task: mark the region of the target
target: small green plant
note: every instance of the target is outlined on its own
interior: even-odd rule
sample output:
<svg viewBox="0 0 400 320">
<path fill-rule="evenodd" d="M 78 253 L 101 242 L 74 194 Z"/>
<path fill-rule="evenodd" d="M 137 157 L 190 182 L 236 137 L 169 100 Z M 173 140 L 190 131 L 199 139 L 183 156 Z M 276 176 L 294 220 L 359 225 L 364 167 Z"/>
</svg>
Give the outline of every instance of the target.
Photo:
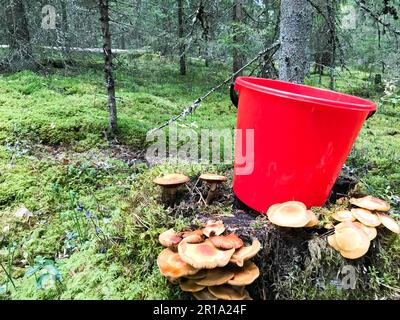
<svg viewBox="0 0 400 320">
<path fill-rule="evenodd" d="M 62 280 L 61 274 L 55 265 L 53 260 L 46 259 L 41 256 L 37 256 L 34 260 L 34 265 L 29 268 L 24 276 L 29 277 L 34 275 L 36 279 L 36 284 L 38 289 L 44 289 L 44 290 L 52 288 L 58 288 L 58 286 Z"/>
<path fill-rule="evenodd" d="M 82 206 L 77 205 L 76 194 L 77 193 L 71 190 L 70 189 L 69 196 L 69 209 L 71 210 L 72 214 L 72 218 L 74 223 L 74 227 L 76 230 L 78 234 L 80 242 L 83 243 L 84 239 L 86 239 L 84 232 L 83 224 L 81 215 L 80 214 L 83 210 Z"/>
<path fill-rule="evenodd" d="M 15 290 L 16 286 L 13 280 L 12 276 L 12 272 L 14 256 L 15 250 L 16 252 L 17 245 L 18 244 L 14 243 L 10 246 L 8 246 L 7 251 L 7 265 L 5 266 L 0 261 L 0 266 L 6 275 L 7 280 L 5 284 L 5 285 L 0 287 L 0 294 L 9 292 L 9 284 L 11 284 Z"/>
</svg>

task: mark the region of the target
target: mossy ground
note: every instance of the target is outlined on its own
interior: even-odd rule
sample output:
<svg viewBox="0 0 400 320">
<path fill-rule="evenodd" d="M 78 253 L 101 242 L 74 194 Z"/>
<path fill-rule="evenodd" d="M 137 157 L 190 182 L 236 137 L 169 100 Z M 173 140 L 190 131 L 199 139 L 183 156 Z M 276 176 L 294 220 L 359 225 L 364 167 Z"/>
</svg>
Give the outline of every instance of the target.
<svg viewBox="0 0 400 320">
<path fill-rule="evenodd" d="M 197 216 L 171 212 L 158 202 L 159 190 L 148 181 L 164 172 L 180 171 L 193 178 L 206 169 L 203 165 L 190 163 L 171 164 L 167 163 L 150 168 L 140 163 L 130 165 L 114 156 L 107 138 L 107 111 L 100 57 L 93 56 L 66 69 L 51 70 L 46 73 L 23 72 L 0 77 L 0 262 L 12 276 L 14 287 L 4 272 L 0 270 L 0 297 L 7 299 L 172 299 L 182 297 L 176 287 L 168 285 L 157 269 L 156 259 L 161 248 L 157 241 L 158 234 L 167 228 L 181 229 L 193 223 Z M 147 54 L 135 60 L 121 54 L 116 60 L 117 91 L 120 126 L 119 142 L 134 149 L 143 148 L 147 131 L 171 117 L 225 77 L 230 71 L 222 65 L 205 68 L 201 62 L 194 60 L 189 63 L 188 77 L 179 77 L 175 62 L 160 60 L 158 56 Z M 395 210 L 399 209 L 400 179 L 400 126 L 398 121 L 400 106 L 395 98 L 381 100 L 382 93 L 377 93 L 362 80 L 365 74 L 354 71 L 353 75 L 340 78 L 337 85 L 340 90 L 360 94 L 366 93 L 381 104 L 378 113 L 365 124 L 347 163 L 357 169 L 361 180 L 358 188 L 391 201 Z M 317 278 L 316 269 L 307 274 L 300 270 L 288 276 L 280 288 L 283 298 L 360 298 L 391 297 L 400 286 L 399 279 L 400 244 L 398 238 L 394 242 L 379 247 L 380 260 L 369 264 L 369 291 L 362 288 L 351 291 L 338 290 L 335 286 L 317 287 L 309 279 Z M 180 123 L 195 130 L 206 128 L 235 128 L 236 110 L 231 106 L 227 89 L 210 97 L 195 114 Z M 52 289 L 37 288 L 37 275 L 28 277 L 25 272 L 34 265 L 38 256 L 53 260 L 63 279 Z M 34 214 L 28 221 L 16 218 L 14 213 L 23 204 Z M 341 261 L 330 249 L 325 249 L 323 263 L 340 265 Z M 220 214 L 230 215 L 231 202 L 227 201 L 224 206 L 211 209 Z M 216 168 L 230 175 L 230 165 Z M 317 77 L 313 76 L 307 81 L 315 85 Z"/>
</svg>

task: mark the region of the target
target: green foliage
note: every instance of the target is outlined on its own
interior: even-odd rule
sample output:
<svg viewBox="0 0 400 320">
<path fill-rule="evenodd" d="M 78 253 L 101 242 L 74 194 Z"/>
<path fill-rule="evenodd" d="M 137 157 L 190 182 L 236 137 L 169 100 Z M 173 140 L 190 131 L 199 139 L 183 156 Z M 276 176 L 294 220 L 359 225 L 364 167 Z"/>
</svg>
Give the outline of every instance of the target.
<svg viewBox="0 0 400 320">
<path fill-rule="evenodd" d="M 54 264 L 54 261 L 46 259 L 38 255 L 34 260 L 34 265 L 29 268 L 26 272 L 25 276 L 28 277 L 35 276 L 37 287 L 40 289 L 50 289 L 56 287 L 62 280 L 61 274 Z"/>
<path fill-rule="evenodd" d="M 107 126 L 106 100 L 103 95 L 102 71 L 95 63 L 93 68 L 80 66 L 79 76 L 73 68 L 66 74 L 58 71 L 50 77 L 44 75 L 26 72 L 0 77 L 0 217 L 0 261 L 9 271 L 16 288 L 12 285 L 4 272 L 0 270 L 0 297 L 6 299 L 170 299 L 183 297 L 176 286 L 170 286 L 157 270 L 156 258 L 162 249 L 157 240 L 159 233 L 169 228 L 180 230 L 197 221 L 190 213 L 173 214 L 159 203 L 160 190 L 148 181 L 162 174 L 178 171 L 193 177 L 207 170 L 229 172 L 231 165 L 211 167 L 190 163 L 167 163 L 149 168 L 144 164 L 130 166 L 114 158 L 103 133 Z M 179 77 L 174 64 L 142 57 L 132 62 L 124 56 L 118 56 L 128 66 L 117 72 L 118 102 L 121 124 L 120 140 L 133 146 L 142 146 L 147 130 L 167 119 L 226 76 L 226 68 L 208 69 L 195 61 L 190 62 L 191 73 L 185 77 Z M 391 95 L 374 93 L 374 100 L 380 104 L 377 114 L 365 124 L 347 163 L 366 172 L 359 187 L 390 200 L 400 193 L 399 129 L 397 119 L 399 112 L 398 89 L 391 90 Z M 316 275 L 294 271 L 282 285 L 282 296 L 286 298 L 332 299 L 353 298 L 390 297 L 394 289 L 399 287 L 399 243 L 388 238 L 381 246 L 379 259 L 371 264 L 366 290 L 361 287 L 349 294 L 328 281 L 321 288 L 312 285 Z M 236 110 L 231 107 L 227 90 L 211 97 L 197 112 L 179 123 L 195 130 L 210 128 L 235 128 Z M 344 76 L 337 83 L 341 91 L 349 91 L 348 81 L 355 87 L 360 87 L 364 73 L 352 70 L 354 77 Z M 15 218 L 14 211 L 23 204 L 34 214 L 28 222 Z M 324 262 L 334 266 L 337 258 L 329 251 Z M 8 245 L 12 243 L 16 244 L 11 258 Z M 221 208 L 221 214 L 230 214 L 230 208 Z M 255 227 L 260 226 L 265 222 L 260 218 Z M 43 143 L 59 144 L 58 148 Z M 392 202 L 394 208 L 398 210 L 398 203 Z M 3 226 L 9 227 L 9 231 L 4 231 Z M 318 81 L 312 77 L 307 81 Z"/>
<path fill-rule="evenodd" d="M 53 145 L 72 145 L 78 151 L 88 150 L 94 145 L 105 145 L 108 125 L 107 99 L 103 88 L 101 68 L 96 68 L 85 73 L 71 77 L 55 69 L 55 74 L 48 77 L 30 72 L 26 72 L 0 77 L 0 116 L 2 120 L 0 124 L 0 141 L 14 146 L 25 140 Z M 156 125 L 162 123 L 191 103 L 212 86 L 226 76 L 226 72 L 214 71 L 204 67 L 195 62 L 190 62 L 189 67 L 196 71 L 184 77 L 179 76 L 174 63 L 166 63 L 162 69 L 157 64 L 142 58 L 130 63 L 122 70 L 117 69 L 117 106 L 119 114 L 120 141 L 137 148 L 144 144 L 147 131 Z M 235 109 L 225 108 L 231 104 L 227 101 L 228 91 L 224 96 L 218 94 L 204 104 L 203 108 L 208 109 L 189 118 L 189 122 L 198 122 L 208 128 L 217 128 L 227 125 L 211 115 L 222 116 L 234 126 Z M 122 55 L 117 57 L 125 66 L 126 57 Z"/>
</svg>

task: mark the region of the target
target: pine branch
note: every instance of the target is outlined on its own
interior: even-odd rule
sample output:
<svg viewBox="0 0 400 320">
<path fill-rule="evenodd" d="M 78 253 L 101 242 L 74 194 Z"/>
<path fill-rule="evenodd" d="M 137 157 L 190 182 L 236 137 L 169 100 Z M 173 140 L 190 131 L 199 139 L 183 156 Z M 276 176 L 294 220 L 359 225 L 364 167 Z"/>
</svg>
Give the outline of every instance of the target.
<svg viewBox="0 0 400 320">
<path fill-rule="evenodd" d="M 383 20 L 381 16 L 374 12 L 369 8 L 365 5 L 364 1 L 356 0 L 355 1 L 355 3 L 362 9 L 366 12 L 379 23 L 385 27 L 390 31 L 397 35 L 400 35 L 400 30 L 399 30 L 394 27 L 389 23 L 384 21 Z"/>
</svg>

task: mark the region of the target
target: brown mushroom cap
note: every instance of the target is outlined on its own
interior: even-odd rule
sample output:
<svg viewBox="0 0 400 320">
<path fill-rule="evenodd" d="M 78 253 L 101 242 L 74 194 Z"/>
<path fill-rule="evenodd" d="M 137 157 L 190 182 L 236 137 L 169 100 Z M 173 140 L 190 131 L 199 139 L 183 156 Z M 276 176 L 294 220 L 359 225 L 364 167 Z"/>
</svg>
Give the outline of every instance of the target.
<svg viewBox="0 0 400 320">
<path fill-rule="evenodd" d="M 243 242 L 236 234 L 232 233 L 226 236 L 223 235 L 210 237 L 210 241 L 218 248 L 227 250 L 228 249 L 237 249 L 243 246 Z"/>
<path fill-rule="evenodd" d="M 186 176 L 182 174 L 167 174 L 167 175 L 160 177 L 154 179 L 153 182 L 158 185 L 164 187 L 169 187 L 174 188 L 172 187 L 177 187 L 186 183 L 189 181 L 189 177 Z"/>
<path fill-rule="evenodd" d="M 169 247 L 178 245 L 182 239 L 182 238 L 178 236 L 178 234 L 172 229 L 170 229 L 164 232 L 159 235 L 159 243 L 165 247 Z"/>
<path fill-rule="evenodd" d="M 224 268 L 220 268 L 210 269 L 208 270 L 205 278 L 197 280 L 196 283 L 200 285 L 209 286 L 218 286 L 226 283 L 231 279 L 234 277 L 234 272 L 226 267 Z"/>
<path fill-rule="evenodd" d="M 342 256 L 349 259 L 356 259 L 361 257 L 367 253 L 370 246 L 370 241 L 366 233 L 360 228 L 356 226 L 351 222 L 342 222 L 339 227 L 337 225 L 335 228 L 335 239 L 338 247 Z"/>
<path fill-rule="evenodd" d="M 390 205 L 385 201 L 381 199 L 370 196 L 364 196 L 366 197 L 358 198 L 352 198 L 350 199 L 350 203 L 361 208 L 367 209 L 373 211 L 389 211 L 390 209 Z"/>
<path fill-rule="evenodd" d="M 337 221 L 341 222 L 348 221 L 354 221 L 356 220 L 351 211 L 349 210 L 342 210 L 335 212 L 334 212 L 331 217 Z"/>
<path fill-rule="evenodd" d="M 245 286 L 250 284 L 254 282 L 254 280 L 258 278 L 260 273 L 259 274 L 259 269 L 253 262 L 249 261 L 247 261 L 242 268 L 237 268 L 233 271 L 235 271 L 234 276 L 231 280 L 228 281 L 228 284 L 235 286 Z"/>
<path fill-rule="evenodd" d="M 189 231 L 184 231 L 179 234 L 182 238 L 185 238 L 192 235 L 198 235 L 202 236 L 203 234 L 203 230 L 201 229 L 197 229 L 199 230 Z"/>
<path fill-rule="evenodd" d="M 218 236 L 222 234 L 225 230 L 225 227 L 222 221 L 215 221 L 209 220 L 203 230 L 203 234 L 207 236 L 208 237 L 215 235 Z"/>
<path fill-rule="evenodd" d="M 209 270 L 203 269 L 199 271 L 196 274 L 190 275 L 185 276 L 185 278 L 193 280 L 199 280 L 205 278 L 207 275 L 207 271 Z"/>
<path fill-rule="evenodd" d="M 181 240 L 181 242 L 185 242 L 194 244 L 195 243 L 199 243 L 204 242 L 204 236 L 202 235 L 197 234 L 194 234 L 190 235 Z"/>
<path fill-rule="evenodd" d="M 345 258 L 350 259 L 358 259 L 365 255 L 368 251 L 369 249 L 370 248 L 365 246 L 363 247 L 359 247 L 358 249 L 351 251 L 340 250 L 340 254 Z"/>
<path fill-rule="evenodd" d="M 365 225 L 371 227 L 375 227 L 380 226 L 381 222 L 378 216 L 370 211 L 365 209 L 357 208 L 356 209 L 352 209 L 351 211 L 354 217 L 359 221 Z"/>
<path fill-rule="evenodd" d="M 247 296 L 249 295 L 247 291 L 242 287 L 235 287 L 230 285 L 224 284 L 226 285 L 208 287 L 208 289 L 212 295 L 213 295 L 219 299 L 226 300 L 243 300 Z"/>
<path fill-rule="evenodd" d="M 187 280 L 182 280 L 180 283 L 180 287 L 182 291 L 189 292 L 198 292 L 206 288 L 204 287 L 206 286 L 199 285 L 193 280 L 189 279 Z"/>
<path fill-rule="evenodd" d="M 189 243 L 186 241 L 182 241 L 178 246 L 178 251 L 181 259 L 195 268 L 200 269 L 212 269 L 218 267 L 223 267 L 227 265 L 235 250 L 236 249 L 226 250 L 221 250 L 217 248 L 208 240 L 204 242 L 200 243 Z"/>
<path fill-rule="evenodd" d="M 305 227 L 309 223 L 312 217 L 308 214 L 306 206 L 302 203 L 297 201 L 289 201 L 284 203 L 283 203 L 278 206 L 273 210 L 267 213 L 269 220 L 274 224 L 279 226 L 286 227 L 298 228 Z"/>
<path fill-rule="evenodd" d="M 239 249 L 235 251 L 230 260 L 231 263 L 235 264 L 240 267 L 243 267 L 245 261 L 246 261 L 252 258 L 257 254 L 261 247 L 261 243 L 256 239 L 255 238 L 250 246 L 244 246 Z"/>
<path fill-rule="evenodd" d="M 386 214 L 380 213 L 378 213 L 378 216 L 383 225 L 390 230 L 395 233 L 400 234 L 400 227 L 399 225 L 393 218 Z"/>
<path fill-rule="evenodd" d="M 227 178 L 224 176 L 215 174 L 211 174 L 207 173 L 209 174 L 202 174 L 199 178 L 200 180 L 205 181 L 209 183 L 218 183 L 227 181 Z"/>
<path fill-rule="evenodd" d="M 218 298 L 213 295 L 208 289 L 209 288 L 205 288 L 204 290 L 198 292 L 194 292 L 193 295 L 196 299 L 197 300 L 218 300 Z"/>
<path fill-rule="evenodd" d="M 376 238 L 377 234 L 377 229 L 374 227 L 369 227 L 360 222 L 356 221 L 357 222 L 353 222 L 354 224 L 355 225 L 363 230 L 367 235 L 370 241 L 374 240 Z"/>
<path fill-rule="evenodd" d="M 336 241 L 335 234 L 334 234 L 332 235 L 331 235 L 327 237 L 328 243 L 334 250 L 339 251 L 341 250 L 339 248 Z"/>
<path fill-rule="evenodd" d="M 172 250 L 168 248 L 163 250 L 160 254 L 157 259 L 157 264 L 161 273 L 162 274 L 167 277 L 174 278 L 178 278 L 189 275 L 192 275 L 198 272 L 199 270 L 195 268 L 183 261 L 180 257 L 178 253 L 172 251 Z"/>
<path fill-rule="evenodd" d="M 268 215 L 278 208 L 279 207 L 281 203 L 276 203 L 278 204 L 271 205 L 267 211 L 267 215 Z"/>
<path fill-rule="evenodd" d="M 307 210 L 307 212 L 311 218 L 310 219 L 309 223 L 304 227 L 308 228 L 311 228 L 317 226 L 319 222 L 317 215 L 310 210 Z"/>
</svg>

